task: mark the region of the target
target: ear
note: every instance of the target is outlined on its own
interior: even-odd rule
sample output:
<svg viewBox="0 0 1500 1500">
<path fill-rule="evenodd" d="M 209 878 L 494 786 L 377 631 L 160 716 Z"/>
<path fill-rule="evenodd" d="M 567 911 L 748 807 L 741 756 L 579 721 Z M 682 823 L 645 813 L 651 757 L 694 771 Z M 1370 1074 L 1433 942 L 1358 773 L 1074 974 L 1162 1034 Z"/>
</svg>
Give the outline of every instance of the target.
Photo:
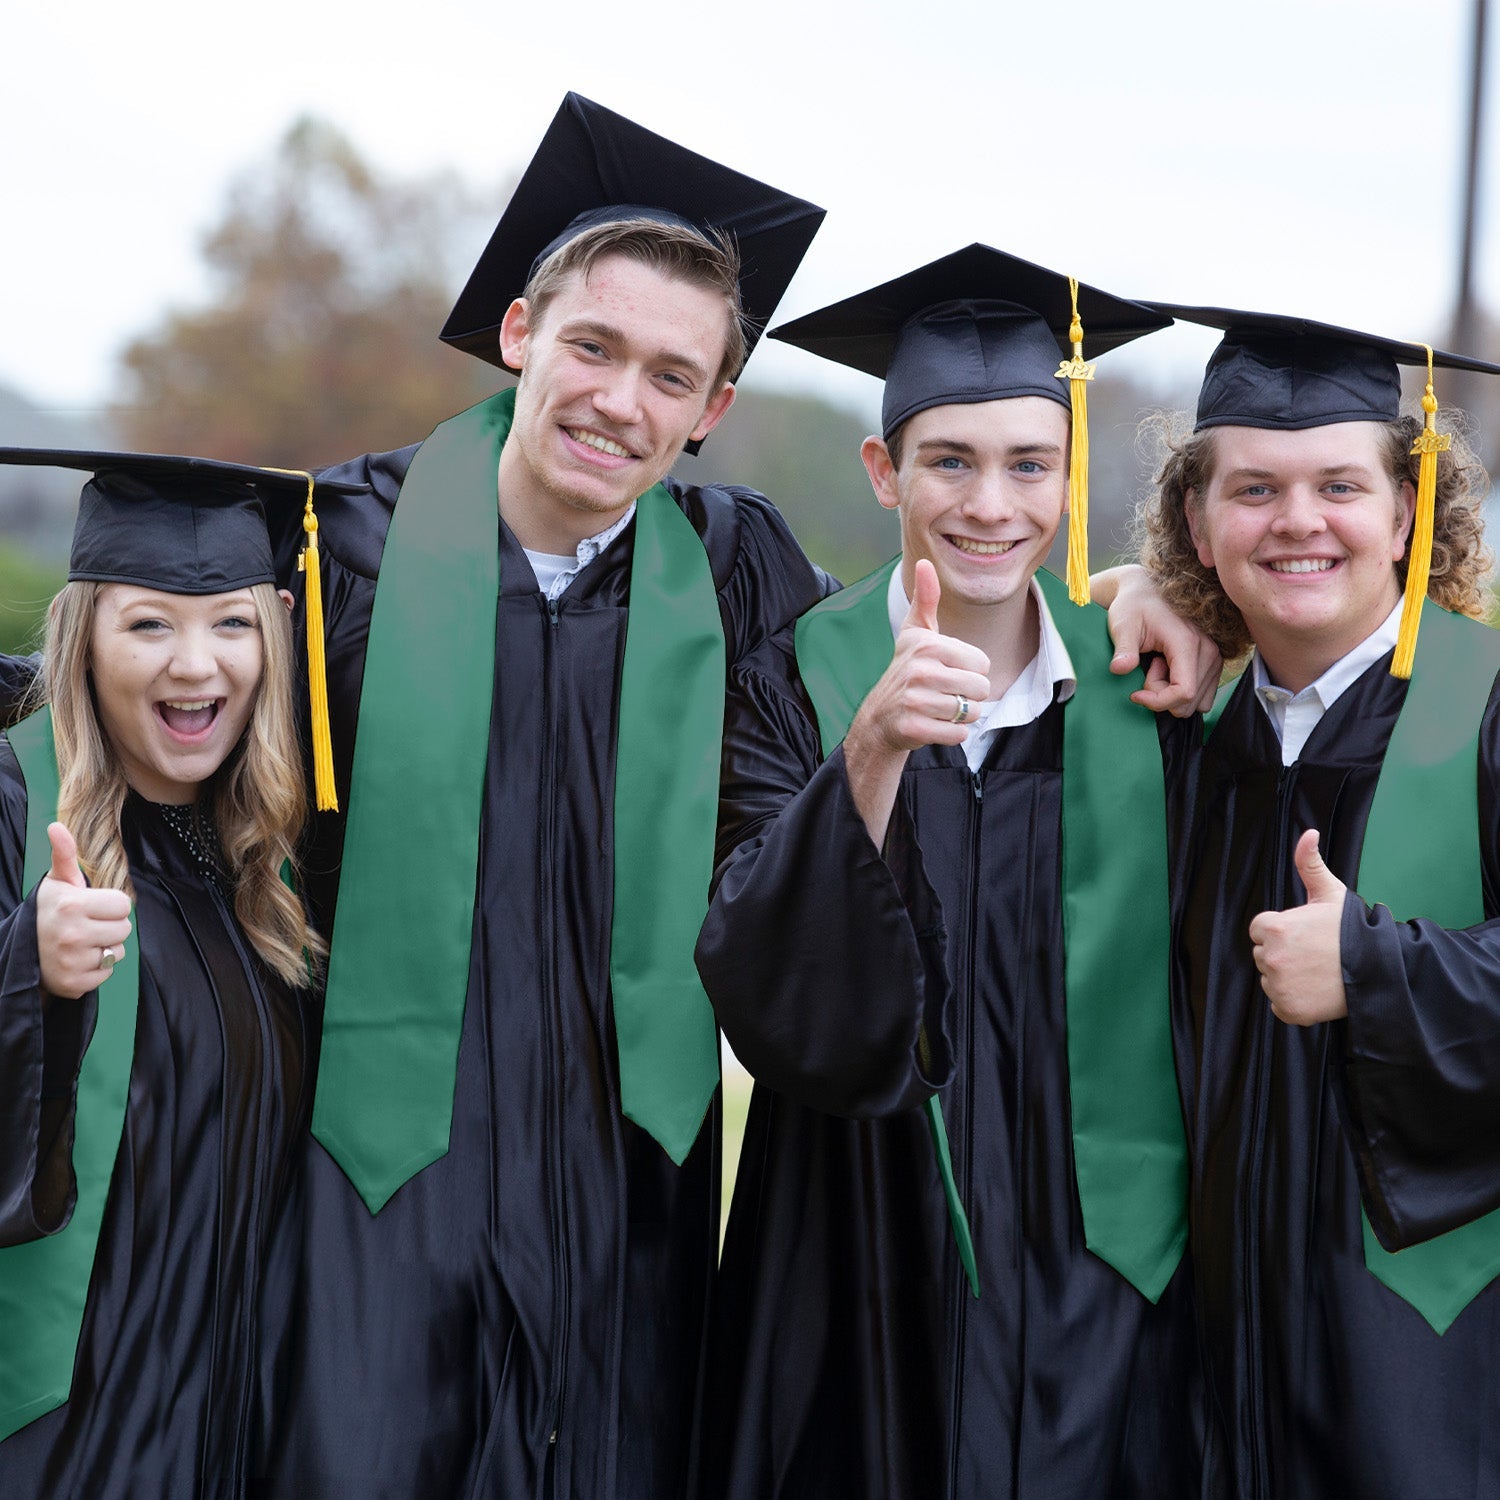
<svg viewBox="0 0 1500 1500">
<path fill-rule="evenodd" d="M 1206 528 L 1203 523 L 1201 507 L 1197 490 L 1189 489 L 1184 493 L 1184 509 L 1190 535 L 1196 549 L 1198 559 L 1205 568 L 1213 569 L 1215 566 Z"/>
<path fill-rule="evenodd" d="M 526 298 L 517 298 L 509 306 L 502 320 L 499 336 L 499 344 L 502 356 L 506 364 L 517 370 L 523 369 L 527 339 L 531 331 L 529 306 Z"/>
<path fill-rule="evenodd" d="M 1393 561 L 1399 561 L 1406 555 L 1407 545 L 1414 522 L 1416 499 L 1416 490 L 1410 479 L 1402 481 L 1398 502 L 1400 507 L 1392 555 Z"/>
<path fill-rule="evenodd" d="M 899 504 L 899 494 L 896 481 L 897 471 L 884 440 L 871 434 L 865 438 L 861 446 L 860 455 L 880 504 L 886 509 L 896 509 Z"/>
<path fill-rule="evenodd" d="M 278 595 L 284 603 L 289 613 L 294 610 L 295 600 L 291 592 L 285 589 L 277 589 Z"/>
<path fill-rule="evenodd" d="M 726 382 L 710 399 L 698 424 L 690 435 L 690 441 L 700 441 L 712 431 L 727 413 L 735 400 L 736 390 L 733 382 Z"/>
</svg>

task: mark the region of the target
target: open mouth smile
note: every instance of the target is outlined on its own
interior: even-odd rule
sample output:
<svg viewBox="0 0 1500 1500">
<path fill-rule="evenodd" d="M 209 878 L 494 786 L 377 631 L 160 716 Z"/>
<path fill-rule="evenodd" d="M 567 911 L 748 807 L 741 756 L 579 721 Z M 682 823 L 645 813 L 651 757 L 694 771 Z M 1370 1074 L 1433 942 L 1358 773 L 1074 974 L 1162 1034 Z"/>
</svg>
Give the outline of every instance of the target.
<svg viewBox="0 0 1500 1500">
<path fill-rule="evenodd" d="M 224 700 L 217 698 L 202 699 L 160 700 L 153 705 L 155 714 L 173 739 L 182 744 L 197 744 L 208 737 L 221 709 Z"/>
<path fill-rule="evenodd" d="M 619 459 L 630 459 L 635 456 L 620 443 L 601 434 L 577 427 L 564 427 L 562 430 L 573 443 L 608 457 Z"/>
<path fill-rule="evenodd" d="M 994 556 L 1003 555 L 1014 549 L 1019 544 L 1015 541 L 981 541 L 949 534 L 945 539 L 959 550 L 973 556 Z"/>
<path fill-rule="evenodd" d="M 1337 566 L 1338 559 L 1326 558 L 1272 560 L 1266 564 L 1269 569 L 1280 574 L 1310 574 L 1330 571 Z"/>
</svg>

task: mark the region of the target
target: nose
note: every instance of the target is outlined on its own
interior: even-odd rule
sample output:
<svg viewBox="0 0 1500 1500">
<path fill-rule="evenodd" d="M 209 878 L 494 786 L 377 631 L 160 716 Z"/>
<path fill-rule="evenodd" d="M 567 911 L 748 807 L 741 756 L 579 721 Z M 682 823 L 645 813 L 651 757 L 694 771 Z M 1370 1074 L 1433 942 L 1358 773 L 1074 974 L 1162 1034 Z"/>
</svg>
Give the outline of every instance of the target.
<svg viewBox="0 0 1500 1500">
<path fill-rule="evenodd" d="M 981 471 L 967 491 L 961 511 L 965 518 L 986 525 L 999 524 L 1013 517 L 1017 509 L 1012 489 L 1002 472 Z"/>
<path fill-rule="evenodd" d="M 625 426 L 632 425 L 642 420 L 641 372 L 627 368 L 620 368 L 602 373 L 594 392 L 593 405 L 602 417 L 615 424 Z"/>
<path fill-rule="evenodd" d="M 1286 492 L 1272 521 L 1272 530 L 1279 536 L 1300 539 L 1323 532 L 1327 527 L 1321 504 L 1315 492 L 1306 485 L 1294 484 Z"/>
<path fill-rule="evenodd" d="M 217 659 L 210 634 L 194 629 L 179 629 L 174 638 L 174 648 L 168 672 L 174 679 L 186 682 L 202 682 L 213 676 L 217 670 Z"/>
</svg>

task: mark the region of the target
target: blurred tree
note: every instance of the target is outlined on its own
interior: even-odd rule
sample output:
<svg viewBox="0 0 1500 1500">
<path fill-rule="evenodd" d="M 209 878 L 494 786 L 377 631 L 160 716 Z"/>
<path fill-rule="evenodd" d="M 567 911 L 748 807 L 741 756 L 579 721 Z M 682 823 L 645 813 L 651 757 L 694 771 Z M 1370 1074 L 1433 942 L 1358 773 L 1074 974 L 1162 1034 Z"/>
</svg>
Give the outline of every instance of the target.
<svg viewBox="0 0 1500 1500">
<path fill-rule="evenodd" d="M 400 182 L 377 173 L 334 126 L 306 117 L 292 125 L 267 162 L 245 172 L 231 185 L 222 221 L 206 235 L 203 249 L 218 295 L 207 308 L 168 311 L 158 328 L 133 341 L 122 354 L 122 395 L 111 414 L 129 445 L 142 450 L 182 452 L 289 467 L 327 464 L 366 450 L 395 447 L 424 437 L 435 423 L 498 388 L 502 373 L 440 343 L 437 335 L 456 292 L 494 219 L 493 205 L 481 206 L 452 173 Z"/>
<path fill-rule="evenodd" d="M 803 547 L 816 562 L 846 582 L 853 581 L 893 555 L 901 547 L 897 517 L 879 506 L 860 459 L 859 448 L 868 429 L 862 419 L 813 395 L 780 395 L 741 385 L 730 417 L 709 438 L 700 457 L 680 459 L 673 471 L 682 479 L 698 483 L 722 481 L 750 484 L 765 492 L 783 512 Z"/>
</svg>

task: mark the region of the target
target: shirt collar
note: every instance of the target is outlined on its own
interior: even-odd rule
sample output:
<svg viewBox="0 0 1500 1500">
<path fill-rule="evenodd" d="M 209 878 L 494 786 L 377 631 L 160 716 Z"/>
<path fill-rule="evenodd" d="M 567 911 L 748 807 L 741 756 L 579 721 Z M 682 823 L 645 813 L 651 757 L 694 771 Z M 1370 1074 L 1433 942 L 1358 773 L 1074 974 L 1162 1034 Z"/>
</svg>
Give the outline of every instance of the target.
<svg viewBox="0 0 1500 1500">
<path fill-rule="evenodd" d="M 636 513 L 636 502 L 632 502 L 622 516 L 605 530 L 579 542 L 573 555 L 546 553 L 523 548 L 537 578 L 539 590 L 550 600 L 558 598 L 585 567 L 594 561 L 624 530 Z"/>
<path fill-rule="evenodd" d="M 1305 696 L 1316 697 L 1325 713 L 1349 687 L 1369 668 L 1396 646 L 1403 603 L 1399 601 L 1378 629 L 1331 666 L 1308 687 L 1295 694 L 1272 683 L 1260 652 L 1256 650 L 1252 656 L 1253 686 L 1262 702 L 1298 700 Z"/>
</svg>

